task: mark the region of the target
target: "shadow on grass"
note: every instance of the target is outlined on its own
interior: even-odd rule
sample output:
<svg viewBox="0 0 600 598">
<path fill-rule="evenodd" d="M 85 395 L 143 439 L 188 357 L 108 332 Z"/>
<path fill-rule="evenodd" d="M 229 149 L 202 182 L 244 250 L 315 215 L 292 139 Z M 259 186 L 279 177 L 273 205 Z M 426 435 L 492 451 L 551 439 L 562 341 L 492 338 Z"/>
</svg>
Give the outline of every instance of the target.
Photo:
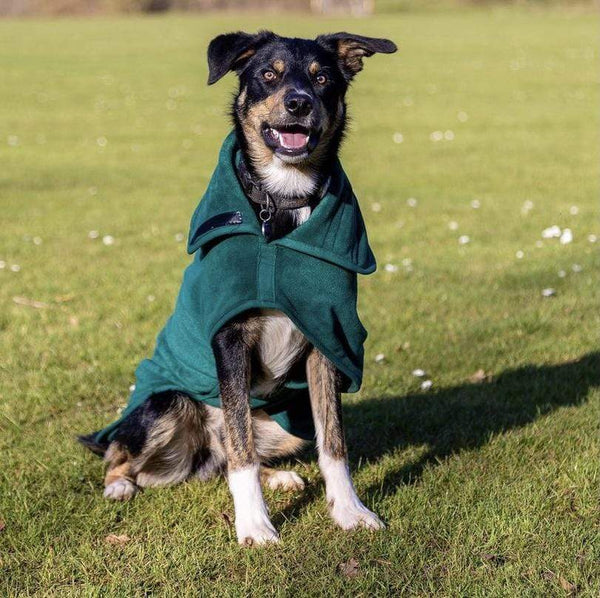
<svg viewBox="0 0 600 598">
<path fill-rule="evenodd" d="M 427 446 L 425 452 L 417 461 L 387 473 L 383 481 L 361 493 L 363 498 L 368 500 L 372 495 L 387 496 L 394 493 L 399 485 L 417 482 L 425 467 L 462 450 L 474 449 L 487 443 L 492 436 L 527 425 L 559 408 L 578 405 L 585 401 L 589 390 L 600 385 L 600 352 L 593 352 L 575 361 L 549 366 L 528 366 L 504 372 L 494 377 L 491 382 L 469 383 L 429 393 L 421 393 L 395 397 L 367 399 L 357 403 L 343 406 L 351 466 L 356 467 L 359 460 L 377 461 L 388 454 L 412 446 Z M 285 518 L 296 518 L 303 508 L 322 494 L 322 484 L 312 484 L 300 500 L 292 504 L 280 515 Z"/>
</svg>

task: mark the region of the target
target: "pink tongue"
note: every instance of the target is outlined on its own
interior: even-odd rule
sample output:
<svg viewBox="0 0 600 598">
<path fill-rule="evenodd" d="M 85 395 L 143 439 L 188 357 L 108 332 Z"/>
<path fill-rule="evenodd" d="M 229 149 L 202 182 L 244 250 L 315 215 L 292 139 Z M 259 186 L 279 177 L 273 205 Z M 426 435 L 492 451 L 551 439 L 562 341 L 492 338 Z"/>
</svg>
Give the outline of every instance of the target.
<svg viewBox="0 0 600 598">
<path fill-rule="evenodd" d="M 280 132 L 280 135 L 282 143 L 285 147 L 297 149 L 305 146 L 307 142 L 307 135 L 302 133 L 298 133 Z"/>
</svg>

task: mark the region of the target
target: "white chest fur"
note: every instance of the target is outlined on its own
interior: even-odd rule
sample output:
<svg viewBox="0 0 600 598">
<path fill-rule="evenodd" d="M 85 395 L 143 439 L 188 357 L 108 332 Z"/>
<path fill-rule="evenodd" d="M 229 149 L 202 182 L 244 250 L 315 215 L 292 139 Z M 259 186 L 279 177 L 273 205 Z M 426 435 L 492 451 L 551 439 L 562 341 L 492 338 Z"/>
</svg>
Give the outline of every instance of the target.
<svg viewBox="0 0 600 598">
<path fill-rule="evenodd" d="M 260 176 L 268 191 L 273 194 L 291 197 L 299 197 L 308 196 L 312 194 L 316 188 L 317 178 L 314 171 L 310 169 L 301 169 L 292 164 L 284 163 L 279 157 L 275 156 L 268 164 L 262 164 L 256 167 Z"/>
<path fill-rule="evenodd" d="M 261 311 L 262 326 L 261 336 L 258 347 L 258 353 L 264 375 L 254 384 L 251 392 L 260 395 L 265 395 L 272 391 L 286 374 L 298 358 L 307 345 L 307 340 L 290 319 L 283 313 L 276 310 L 266 309 Z"/>
</svg>

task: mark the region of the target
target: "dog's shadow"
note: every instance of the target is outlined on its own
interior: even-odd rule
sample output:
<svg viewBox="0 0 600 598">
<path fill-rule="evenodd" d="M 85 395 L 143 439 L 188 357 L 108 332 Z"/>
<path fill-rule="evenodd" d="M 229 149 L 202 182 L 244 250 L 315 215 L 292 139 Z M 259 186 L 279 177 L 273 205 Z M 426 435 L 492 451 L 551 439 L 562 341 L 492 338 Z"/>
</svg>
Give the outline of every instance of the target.
<svg viewBox="0 0 600 598">
<path fill-rule="evenodd" d="M 375 462 L 394 452 L 414 446 L 420 448 L 421 455 L 417 460 L 387 471 L 384 478 L 361 492 L 361 497 L 369 503 L 373 497 L 379 499 L 394 493 L 399 485 L 416 483 L 428 465 L 438 462 L 459 451 L 476 449 L 485 444 L 495 435 L 520 428 L 562 407 L 576 406 L 586 401 L 590 389 L 600 386 L 600 352 L 592 352 L 575 361 L 549 366 L 527 366 L 494 375 L 491 381 L 474 382 L 432 392 L 393 397 L 367 399 L 344 405 L 344 415 L 351 467 L 354 471 L 366 462 Z M 322 483 L 309 485 L 304 495 L 278 514 L 284 519 L 296 518 L 307 505 L 322 495 Z"/>
</svg>

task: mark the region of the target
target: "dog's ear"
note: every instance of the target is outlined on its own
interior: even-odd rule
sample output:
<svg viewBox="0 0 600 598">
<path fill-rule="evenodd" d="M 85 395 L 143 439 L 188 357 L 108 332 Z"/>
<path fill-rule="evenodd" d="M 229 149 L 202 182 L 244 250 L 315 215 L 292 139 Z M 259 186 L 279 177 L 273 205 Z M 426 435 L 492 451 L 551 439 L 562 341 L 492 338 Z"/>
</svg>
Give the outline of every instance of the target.
<svg viewBox="0 0 600 598">
<path fill-rule="evenodd" d="M 316 42 L 323 46 L 337 55 L 343 72 L 347 79 L 349 80 L 363 68 L 363 57 L 369 57 L 376 53 L 384 53 L 388 54 L 396 52 L 397 46 L 391 41 L 387 39 L 373 38 L 342 32 L 332 34 L 322 35 L 316 38 Z"/>
<path fill-rule="evenodd" d="M 245 64 L 254 54 L 259 47 L 276 36 L 270 31 L 261 31 L 255 34 L 251 34 L 243 32 L 238 32 L 219 35 L 210 42 L 208 49 L 208 61 L 209 71 L 208 84 L 211 85 L 221 79 L 227 72 L 234 70 L 239 73 Z"/>
</svg>

